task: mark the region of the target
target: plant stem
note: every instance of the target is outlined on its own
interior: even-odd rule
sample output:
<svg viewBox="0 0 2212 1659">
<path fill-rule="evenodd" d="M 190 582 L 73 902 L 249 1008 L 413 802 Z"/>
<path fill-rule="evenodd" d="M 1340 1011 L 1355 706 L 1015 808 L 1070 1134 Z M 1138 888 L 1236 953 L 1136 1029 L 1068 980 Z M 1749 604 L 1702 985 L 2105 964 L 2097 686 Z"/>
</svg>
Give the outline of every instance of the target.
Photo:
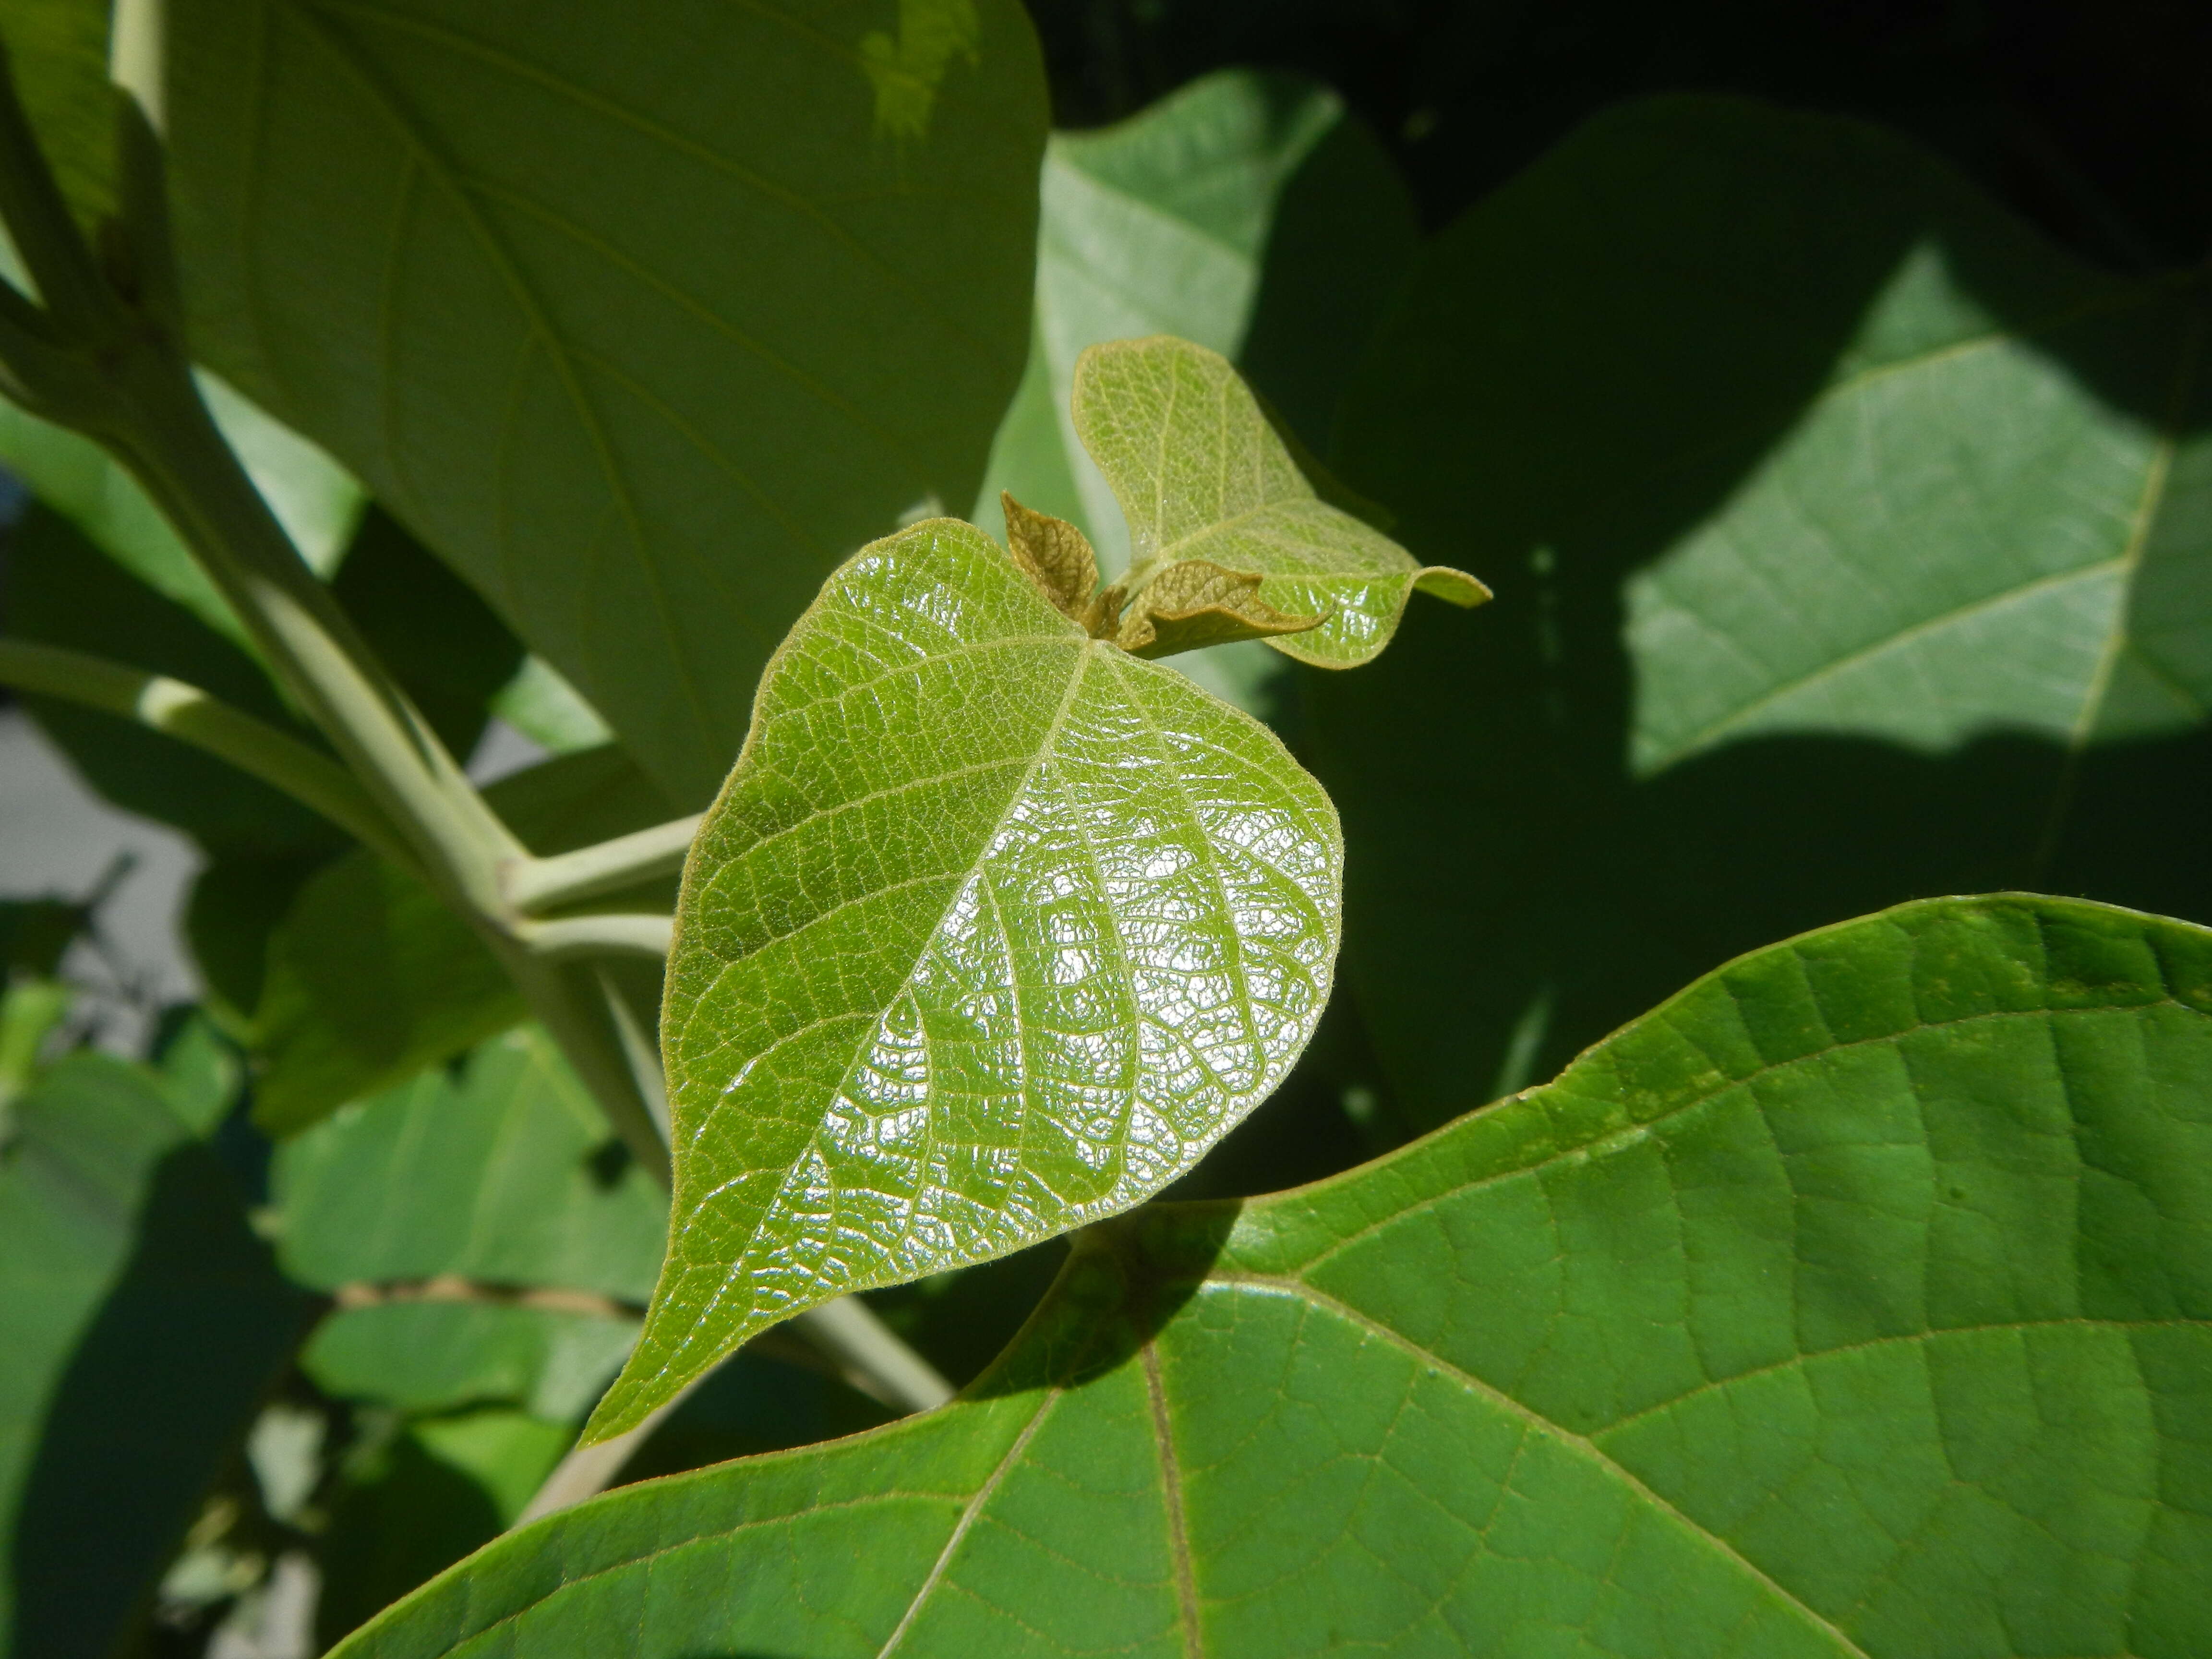
<svg viewBox="0 0 2212 1659">
<path fill-rule="evenodd" d="M 0 639 L 0 683 L 34 694 L 59 697 L 127 719 L 209 752 L 296 799 L 404 868 L 419 868 L 410 850 L 351 774 L 319 751 L 186 683 L 72 650 Z"/>
<path fill-rule="evenodd" d="M 883 1402 L 910 1413 L 930 1410 L 950 1401 L 955 1392 L 941 1374 L 894 1334 L 857 1296 L 845 1296 L 803 1311 L 790 1321 L 809 1341 Z"/>
<path fill-rule="evenodd" d="M 495 876 L 500 862 L 528 855 L 467 782 L 459 767 L 389 678 L 299 556 L 223 441 L 181 361 L 148 362 L 130 387 L 130 418 L 103 436 L 168 517 L 281 677 L 413 845 L 418 860 L 448 897 L 482 916 L 498 917 L 504 909 Z"/>
<path fill-rule="evenodd" d="M 644 955 L 665 959 L 670 948 L 674 918 L 665 915 L 611 913 L 518 922 L 514 925 L 514 938 L 538 955 L 554 960 L 611 953 Z"/>
<path fill-rule="evenodd" d="M 704 815 L 694 815 L 562 854 L 510 865 L 503 874 L 507 902 L 524 915 L 538 915 L 679 871 Z"/>
</svg>

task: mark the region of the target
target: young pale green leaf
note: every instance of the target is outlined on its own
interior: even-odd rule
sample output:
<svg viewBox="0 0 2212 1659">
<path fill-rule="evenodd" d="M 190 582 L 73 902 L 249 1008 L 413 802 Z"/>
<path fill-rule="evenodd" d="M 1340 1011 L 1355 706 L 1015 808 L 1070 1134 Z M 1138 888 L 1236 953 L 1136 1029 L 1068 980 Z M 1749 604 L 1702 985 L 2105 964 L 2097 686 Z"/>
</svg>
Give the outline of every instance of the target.
<svg viewBox="0 0 2212 1659">
<path fill-rule="evenodd" d="M 1184 340 L 1155 336 L 1086 349 L 1076 370 L 1073 406 L 1077 430 L 1121 502 L 1133 539 L 1132 586 L 1137 596 L 1178 562 L 1196 561 L 1261 576 L 1258 597 L 1285 617 L 1322 616 L 1316 629 L 1270 635 L 1273 647 L 1316 666 L 1343 668 L 1368 661 L 1388 644 L 1411 593 L 1417 588 L 1464 607 L 1490 597 L 1483 584 L 1455 568 L 1423 566 L 1382 533 L 1319 498 L 1231 364 L 1218 354 Z"/>
<path fill-rule="evenodd" d="M 1454 615 L 1420 617 L 1373 671 L 1307 685 L 1311 754 L 1356 846 L 1346 962 L 1399 1099 L 1425 1127 L 1542 1076 L 1674 987 L 1748 947 L 1917 895 L 2040 885 L 2212 922 L 2212 864 L 2192 834 L 2212 754 L 2212 336 L 2201 282 L 2127 280 L 2084 266 L 1895 133 L 1734 100 L 1663 98 L 1601 115 L 1433 240 L 1345 410 L 1332 459 L 1402 516 L 1396 532 L 1419 556 L 1481 570 L 1502 597 L 1473 627 Z"/>
<path fill-rule="evenodd" d="M 1081 525 L 1115 572 L 1128 563 L 1128 541 L 1109 487 L 1083 453 L 1067 415 L 1076 363 L 1085 348 L 1115 338 L 1168 332 L 1235 356 L 1251 321 L 1278 199 L 1317 146 L 1350 128 L 1336 94 L 1302 76 L 1238 68 L 1203 76 L 1127 119 L 1099 130 L 1055 134 L 1048 143 L 1041 178 L 1034 333 L 1027 374 L 1000 426 L 975 521 L 995 531 L 1000 489 Z"/>
<path fill-rule="evenodd" d="M 637 1353 L 593 1419 L 592 1437 L 619 1432 L 753 1333 L 830 1297 L 994 1256 L 1135 1204 L 1182 1172 L 1275 1086 L 1310 1036 L 1326 999 L 1338 934 L 1341 845 L 1328 799 L 1267 729 L 1162 666 L 1137 661 L 1060 612 L 998 544 L 971 526 L 938 520 L 869 547 L 836 573 L 770 666 L 744 754 L 695 843 L 679 906 L 662 1024 L 677 1172 L 669 1255 Z"/>
<path fill-rule="evenodd" d="M 2011 896 L 1926 902 L 1776 945 L 1729 965 L 1598 1046 L 1558 1079 L 1346 1176 L 1246 1205 L 1164 1206 L 1083 1236 L 1055 1292 L 997 1370 L 950 1408 L 849 1440 L 618 1492 L 501 1542 L 365 1631 L 343 1659 L 573 1650 L 618 1630 L 637 1659 L 750 1651 L 809 1659 L 1123 1653 L 1253 1659 L 1360 1651 L 1843 1659 L 2127 1653 L 2180 1659 L 2212 1644 L 2212 1473 L 2203 1461 L 2212 1361 L 2212 932 L 2080 902 Z"/>
<path fill-rule="evenodd" d="M 969 501 L 1027 343 L 1038 163 L 1048 113 L 1033 33 L 1016 0 L 790 0 L 666 7 L 571 0 L 556 11 L 472 0 L 179 0 L 167 10 L 167 104 L 178 232 L 196 350 L 259 400 L 327 445 L 606 717 L 659 784 L 688 806 L 708 798 L 742 739 L 758 668 L 835 563 L 924 501 Z"/>
</svg>

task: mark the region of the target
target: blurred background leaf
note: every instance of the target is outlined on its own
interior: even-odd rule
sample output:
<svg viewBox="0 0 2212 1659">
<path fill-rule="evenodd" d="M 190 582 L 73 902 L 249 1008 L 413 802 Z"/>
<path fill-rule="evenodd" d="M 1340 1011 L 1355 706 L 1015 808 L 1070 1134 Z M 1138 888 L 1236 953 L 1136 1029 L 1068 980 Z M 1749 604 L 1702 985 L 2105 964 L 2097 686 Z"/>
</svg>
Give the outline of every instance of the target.
<svg viewBox="0 0 2212 1659">
<path fill-rule="evenodd" d="M 0 1650 L 21 1655 L 103 1656 L 151 1607 L 156 1581 L 296 1341 L 311 1300 L 279 1278 L 266 1247 L 248 1231 L 242 1198 L 228 1171 L 200 1139 L 228 1103 L 231 1091 L 192 1058 L 172 1079 L 97 1053 L 78 1053 L 52 1066 L 12 1107 L 0 1174 L 0 1533 L 6 1553 L 0 1612 Z"/>
</svg>

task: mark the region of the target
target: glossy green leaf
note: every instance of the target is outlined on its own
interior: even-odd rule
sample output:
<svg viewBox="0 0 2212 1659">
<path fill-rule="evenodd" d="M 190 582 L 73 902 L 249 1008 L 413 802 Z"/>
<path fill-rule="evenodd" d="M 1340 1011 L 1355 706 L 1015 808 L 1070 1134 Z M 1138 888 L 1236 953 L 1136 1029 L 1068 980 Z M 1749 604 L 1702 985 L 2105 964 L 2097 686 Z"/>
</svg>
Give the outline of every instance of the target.
<svg viewBox="0 0 2212 1659">
<path fill-rule="evenodd" d="M 1077 431 L 1120 500 L 1132 538 L 1131 580 L 1140 607 L 1150 581 L 1184 561 L 1261 575 L 1259 598 L 1286 616 L 1325 617 L 1317 629 L 1270 636 L 1271 647 L 1316 666 L 1342 668 L 1366 662 L 1387 645 L 1412 594 L 1417 588 L 1465 608 L 1490 597 L 1483 584 L 1455 568 L 1422 565 L 1397 544 L 1350 514 L 1320 499 L 1232 366 L 1221 356 L 1188 341 L 1162 337 L 1091 347 L 1078 366 L 1072 407 Z"/>
<path fill-rule="evenodd" d="M 167 102 L 179 235 L 197 349 L 260 400 L 328 445 L 605 714 L 662 786 L 689 805 L 708 796 L 739 746 L 758 667 L 834 562 L 920 502 L 971 499 L 995 422 L 1021 372 L 1045 104 L 1034 39 L 1015 0 L 847 0 L 798 6 L 568 4 L 551 19 L 534 7 L 434 0 L 187 0 L 170 9 Z"/>
<path fill-rule="evenodd" d="M 194 1133 L 207 1119 L 204 1090 L 184 1080 L 181 1100 L 155 1073 L 88 1052 L 56 1064 L 0 1120 L 0 1652 L 41 1659 L 103 1659 L 124 1635 L 286 1359 L 307 1314 L 306 1298 L 278 1278 L 265 1247 L 251 1234 L 235 1183 Z"/>
<path fill-rule="evenodd" d="M 512 981 L 473 931 L 419 879 L 356 848 L 307 879 L 266 938 L 265 974 L 248 1036 L 260 1060 L 255 1121 L 274 1133 L 292 1133 L 345 1103 L 397 1085 L 514 1024 L 525 1012 Z M 676 811 L 622 751 L 610 746 L 563 756 L 490 785 L 486 799 L 532 850 L 547 854 L 667 821 Z M 660 881 L 606 900 L 616 907 L 668 907 L 672 884 Z"/>
<path fill-rule="evenodd" d="M 662 1014 L 677 1172 L 670 1253 L 637 1353 L 593 1419 L 592 1437 L 619 1431 L 754 1332 L 830 1297 L 995 1256 L 1138 1202 L 1181 1172 L 1274 1087 L 1301 1049 L 1326 1000 L 1336 941 L 1340 842 L 1329 803 L 1269 732 L 1164 666 L 1136 661 L 1063 616 L 993 540 L 969 525 L 939 520 L 867 548 L 831 578 L 766 678 L 746 750 L 692 848 Z"/>
<path fill-rule="evenodd" d="M 1396 532 L 1421 558 L 1465 565 L 1496 583 L 1500 601 L 1473 617 L 1419 617 L 1371 671 L 1307 684 L 1312 761 L 1344 813 L 1351 849 L 1347 969 L 1401 1100 L 1425 1126 L 1527 1083 L 1697 973 L 1764 941 L 1918 895 L 2044 886 L 2212 921 L 2212 870 L 2181 826 L 2202 820 L 2212 694 L 2212 463 L 2201 289 L 2192 281 L 2137 283 L 2090 271 L 2039 240 L 1923 151 L 1858 125 L 1719 100 L 1662 100 L 1601 117 L 1437 238 L 1340 418 L 1336 463 L 1401 516 Z"/>
<path fill-rule="evenodd" d="M 642 1304 L 659 1271 L 666 1206 L 648 1177 L 623 1156 L 599 1109 L 546 1036 L 528 1026 L 490 1040 L 450 1069 L 431 1071 L 391 1091 L 349 1106 L 278 1147 L 271 1176 L 282 1264 L 295 1280 L 321 1289 L 413 1283 L 449 1275 L 499 1288 L 550 1287 Z"/>
<path fill-rule="evenodd" d="M 1587 1054 L 1558 1079 L 1333 1182 L 1243 1205 L 1165 1206 L 1083 1236 L 1054 1295 L 996 1372 L 951 1407 L 852 1440 L 621 1492 L 506 1540 L 363 1632 L 345 1659 L 407 1659 L 588 1646 L 618 1630 L 639 1659 L 714 1651 L 834 1656 L 1152 1654 L 1263 1659 L 1350 1651 L 1897 1658 L 2116 1653 L 2183 1659 L 2212 1639 L 2212 1476 L 2198 1451 L 2212 1425 L 2212 933 L 2079 902 L 2017 897 L 1923 902 L 1772 947 L 1729 966 Z"/>
</svg>

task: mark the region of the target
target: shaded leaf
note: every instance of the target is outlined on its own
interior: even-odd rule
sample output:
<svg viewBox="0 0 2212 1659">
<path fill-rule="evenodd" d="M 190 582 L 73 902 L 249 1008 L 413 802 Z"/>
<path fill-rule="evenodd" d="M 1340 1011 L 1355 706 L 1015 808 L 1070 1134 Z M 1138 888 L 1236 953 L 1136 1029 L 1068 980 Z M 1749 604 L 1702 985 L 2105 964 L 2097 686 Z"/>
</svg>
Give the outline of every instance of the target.
<svg viewBox="0 0 2212 1659">
<path fill-rule="evenodd" d="M 562 1427 L 514 1411 L 486 1410 L 404 1425 L 380 1441 L 359 1449 L 351 1459 L 317 1557 L 322 1581 L 314 1611 L 317 1642 L 334 1642 L 385 1606 L 496 1534 L 514 1519 L 565 1449 L 568 1434 Z"/>
<path fill-rule="evenodd" d="M 108 6 L 101 0 L 11 0 L 1 34 L 19 98 L 61 193 L 81 227 L 89 230 L 115 210 L 116 96 L 108 75 Z"/>
<path fill-rule="evenodd" d="M 811 1444 L 879 1425 L 898 1415 L 826 1373 L 819 1357 L 781 1349 L 774 1357 L 764 1352 L 773 1340 L 751 1345 L 724 1361 L 684 1398 L 623 1466 L 622 1481 L 629 1484 L 768 1451 Z"/>
<path fill-rule="evenodd" d="M 266 969 L 250 1036 L 259 1058 L 253 1113 L 255 1124 L 274 1137 L 295 1133 L 343 1103 L 413 1076 L 520 1020 L 526 1012 L 520 992 L 472 929 L 418 878 L 359 849 L 331 863 L 308 880 L 266 940 Z"/>
<path fill-rule="evenodd" d="M 483 733 L 493 697 L 511 682 L 523 665 L 523 648 L 489 606 L 383 510 L 370 504 L 331 585 L 333 595 L 362 632 L 380 663 L 404 688 L 441 742 L 466 763 Z"/>
<path fill-rule="evenodd" d="M 252 649 L 244 628 L 159 511 L 124 468 L 89 440 L 31 416 L 0 398 L 0 460 L 43 502 L 68 519 L 119 564 L 243 648 Z M 326 576 L 339 562 L 363 500 L 359 486 L 326 456 L 211 376 L 202 374 L 199 383 L 218 425 L 311 569 Z M 0 238 L 0 276 L 12 276 L 6 242 Z"/>
<path fill-rule="evenodd" d="M 1917 903 L 1746 957 L 1598 1046 L 1559 1078 L 1359 1171 L 1249 1205 L 1165 1206 L 1083 1235 L 1052 1299 L 994 1373 L 954 1406 L 854 1439 L 617 1493 L 504 1540 L 364 1632 L 347 1658 L 418 1659 L 465 1651 L 489 1628 L 523 1651 L 620 1628 L 641 1659 L 708 1651 L 830 1656 L 1135 1652 L 1269 1658 L 1347 1650 L 1919 1656 L 2197 1651 L 2212 1629 L 2201 1588 L 2212 1565 L 2202 1443 L 2212 1340 L 2206 1205 L 2212 1200 L 2212 933 L 2069 900 L 2010 897 Z"/>
<path fill-rule="evenodd" d="M 239 647 L 102 554 L 69 520 L 34 501 L 9 538 L 7 628 L 11 637 L 86 652 L 184 680 L 311 744 L 320 741 L 295 722 L 255 661 Z M 98 792 L 119 807 L 181 828 L 217 857 L 326 856 L 348 843 L 343 833 L 289 797 L 196 748 L 128 720 L 56 698 L 28 697 L 24 700 L 43 728 Z"/>
<path fill-rule="evenodd" d="M 163 1080 L 143 1068 L 88 1052 L 59 1061 L 13 1105 L 0 1170 L 0 1651 L 64 1659 L 101 1659 L 147 1608 L 161 1571 L 287 1358 L 307 1313 L 307 1299 L 280 1279 L 265 1247 L 249 1232 L 240 1197 L 228 1173 L 175 1109 Z"/>
<path fill-rule="evenodd" d="M 1139 596 L 1178 562 L 1194 560 L 1263 576 L 1258 596 L 1280 614 L 1323 617 L 1311 632 L 1285 632 L 1268 639 L 1274 649 L 1319 667 L 1346 667 L 1365 662 L 1388 644 L 1411 593 L 1418 588 L 1464 608 L 1490 597 L 1483 584 L 1455 568 L 1423 565 L 1380 532 L 1318 497 L 1228 360 L 1188 341 L 1157 337 L 1090 348 L 1078 367 L 1073 404 L 1077 430 L 1121 501 L 1132 535 L 1131 585 Z"/>
<path fill-rule="evenodd" d="M 1345 815 L 1350 844 L 1348 971 L 1404 1104 L 1423 1127 L 1541 1076 L 1674 986 L 1758 943 L 1918 895 L 2039 885 L 2212 921 L 2212 878 L 2192 830 L 2212 808 L 2212 737 L 2184 705 L 2212 599 L 2203 524 L 2210 480 L 2199 296 L 2191 283 L 2130 283 L 2059 255 L 1920 150 L 1869 127 L 1717 100 L 1663 100 L 1602 117 L 1438 238 L 1346 412 L 1337 457 L 1356 484 L 1392 504 L 1416 553 L 1492 575 L 1502 600 L 1475 618 L 1422 617 L 1372 671 L 1305 686 L 1312 759 Z"/>
<path fill-rule="evenodd" d="M 612 1131 L 550 1040 L 534 1028 L 522 1028 L 485 1042 L 450 1070 L 431 1071 L 392 1091 L 349 1106 L 278 1147 L 273 1168 L 273 1199 L 284 1269 L 299 1282 L 331 1291 L 350 1285 L 408 1284 L 448 1275 L 494 1286 L 562 1288 L 641 1304 L 659 1271 L 666 1205 L 641 1169 L 607 1155 Z"/>
<path fill-rule="evenodd" d="M 1134 660 L 1060 613 L 996 544 L 970 526 L 939 520 L 873 545 L 836 573 L 777 658 L 741 761 L 692 847 L 661 1023 L 675 1123 L 676 1189 L 670 1255 L 637 1352 L 586 1432 L 617 1432 L 751 1334 L 830 1297 L 992 1257 L 1137 1202 L 1188 1167 L 1287 1072 L 1325 1002 L 1335 938 L 1338 843 L 1330 805 L 1270 732 L 1167 669 Z"/>
<path fill-rule="evenodd" d="M 336 1398 L 364 1401 L 410 1413 L 446 1412 L 489 1402 L 507 1402 L 552 1424 L 579 1422 L 624 1361 L 636 1334 L 637 1321 L 600 1314 L 502 1302 L 433 1298 L 391 1301 L 343 1310 L 322 1322 L 301 1354 L 300 1366 L 320 1390 Z"/>
<path fill-rule="evenodd" d="M 711 793 L 742 738 L 757 668 L 833 563 L 922 499 L 970 500 L 996 420 L 1020 374 L 1045 100 L 1029 23 L 1012 0 L 907 9 L 887 60 L 864 44 L 889 18 L 884 0 L 781 7 L 569 5 L 552 27 L 535 8 L 421 0 L 377 7 L 327 0 L 190 0 L 170 18 L 167 95 L 179 232 L 197 349 L 221 370 L 346 459 L 404 523 L 459 568 L 611 722 L 663 787 L 688 805 Z"/>
</svg>

